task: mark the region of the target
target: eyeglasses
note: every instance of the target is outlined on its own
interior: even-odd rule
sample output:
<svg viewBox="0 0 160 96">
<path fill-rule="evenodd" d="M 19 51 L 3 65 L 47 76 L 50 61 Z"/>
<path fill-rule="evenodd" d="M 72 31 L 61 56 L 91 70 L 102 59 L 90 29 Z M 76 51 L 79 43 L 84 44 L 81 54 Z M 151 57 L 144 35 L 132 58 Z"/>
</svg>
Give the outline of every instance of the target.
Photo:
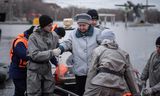
<svg viewBox="0 0 160 96">
<path fill-rule="evenodd" d="M 156 45 L 156 48 L 160 48 L 160 45 Z"/>
</svg>

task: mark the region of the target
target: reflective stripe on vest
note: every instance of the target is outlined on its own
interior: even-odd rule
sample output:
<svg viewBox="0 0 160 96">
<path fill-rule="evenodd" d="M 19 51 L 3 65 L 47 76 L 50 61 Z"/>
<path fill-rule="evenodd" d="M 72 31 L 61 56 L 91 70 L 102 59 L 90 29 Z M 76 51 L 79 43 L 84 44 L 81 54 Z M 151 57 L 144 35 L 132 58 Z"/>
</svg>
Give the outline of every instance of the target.
<svg viewBox="0 0 160 96">
<path fill-rule="evenodd" d="M 12 58 L 14 54 L 13 55 L 13 50 L 19 42 L 21 42 L 26 46 L 24 47 L 28 48 L 28 41 L 24 36 L 24 34 L 19 34 L 16 39 L 13 40 L 11 49 L 10 50 L 10 58 L 12 62 Z M 25 68 L 26 66 L 26 61 L 21 59 L 20 60 L 18 66 L 21 68 Z"/>
</svg>

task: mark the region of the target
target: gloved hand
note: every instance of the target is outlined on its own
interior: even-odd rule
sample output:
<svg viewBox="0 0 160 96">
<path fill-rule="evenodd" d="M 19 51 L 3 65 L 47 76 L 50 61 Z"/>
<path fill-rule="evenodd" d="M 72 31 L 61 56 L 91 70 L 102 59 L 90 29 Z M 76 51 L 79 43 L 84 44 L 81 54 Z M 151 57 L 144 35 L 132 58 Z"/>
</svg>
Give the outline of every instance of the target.
<svg viewBox="0 0 160 96">
<path fill-rule="evenodd" d="M 152 88 L 147 88 L 143 90 L 143 94 L 145 95 L 149 95 L 150 96 L 151 95 L 153 91 L 152 92 Z"/>
<path fill-rule="evenodd" d="M 58 48 L 54 49 L 53 48 L 53 52 L 54 56 L 59 56 L 61 52 L 62 51 Z"/>
</svg>

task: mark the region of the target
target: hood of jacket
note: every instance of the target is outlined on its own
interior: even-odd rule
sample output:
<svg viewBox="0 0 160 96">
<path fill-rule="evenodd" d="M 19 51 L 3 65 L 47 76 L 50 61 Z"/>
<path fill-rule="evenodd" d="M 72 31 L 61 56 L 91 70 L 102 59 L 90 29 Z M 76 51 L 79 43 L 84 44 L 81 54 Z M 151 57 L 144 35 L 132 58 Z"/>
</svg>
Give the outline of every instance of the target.
<svg viewBox="0 0 160 96">
<path fill-rule="evenodd" d="M 101 44 L 101 45 L 105 45 L 107 48 L 112 49 L 118 49 L 118 45 L 116 41 L 114 40 L 104 39 Z"/>
</svg>

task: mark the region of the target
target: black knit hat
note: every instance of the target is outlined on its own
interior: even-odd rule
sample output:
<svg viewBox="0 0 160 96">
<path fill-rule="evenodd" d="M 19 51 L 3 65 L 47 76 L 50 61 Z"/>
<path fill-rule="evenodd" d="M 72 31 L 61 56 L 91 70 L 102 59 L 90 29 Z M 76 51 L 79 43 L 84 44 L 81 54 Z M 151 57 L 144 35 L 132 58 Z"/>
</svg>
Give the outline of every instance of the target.
<svg viewBox="0 0 160 96">
<path fill-rule="evenodd" d="M 66 32 L 65 33 L 65 29 L 63 27 L 59 27 L 55 29 L 55 31 L 60 37 L 64 37 Z"/>
<path fill-rule="evenodd" d="M 98 12 L 94 9 L 90 9 L 92 10 L 88 10 L 87 14 L 91 16 L 93 20 L 94 19 L 98 20 L 99 19 Z"/>
<path fill-rule="evenodd" d="M 41 17 L 40 15 L 39 21 L 41 29 L 42 28 L 43 28 L 49 24 L 53 22 L 52 18 L 46 15 L 42 15 Z"/>
<path fill-rule="evenodd" d="M 158 37 L 155 43 L 156 45 L 160 45 L 160 37 Z"/>
</svg>

